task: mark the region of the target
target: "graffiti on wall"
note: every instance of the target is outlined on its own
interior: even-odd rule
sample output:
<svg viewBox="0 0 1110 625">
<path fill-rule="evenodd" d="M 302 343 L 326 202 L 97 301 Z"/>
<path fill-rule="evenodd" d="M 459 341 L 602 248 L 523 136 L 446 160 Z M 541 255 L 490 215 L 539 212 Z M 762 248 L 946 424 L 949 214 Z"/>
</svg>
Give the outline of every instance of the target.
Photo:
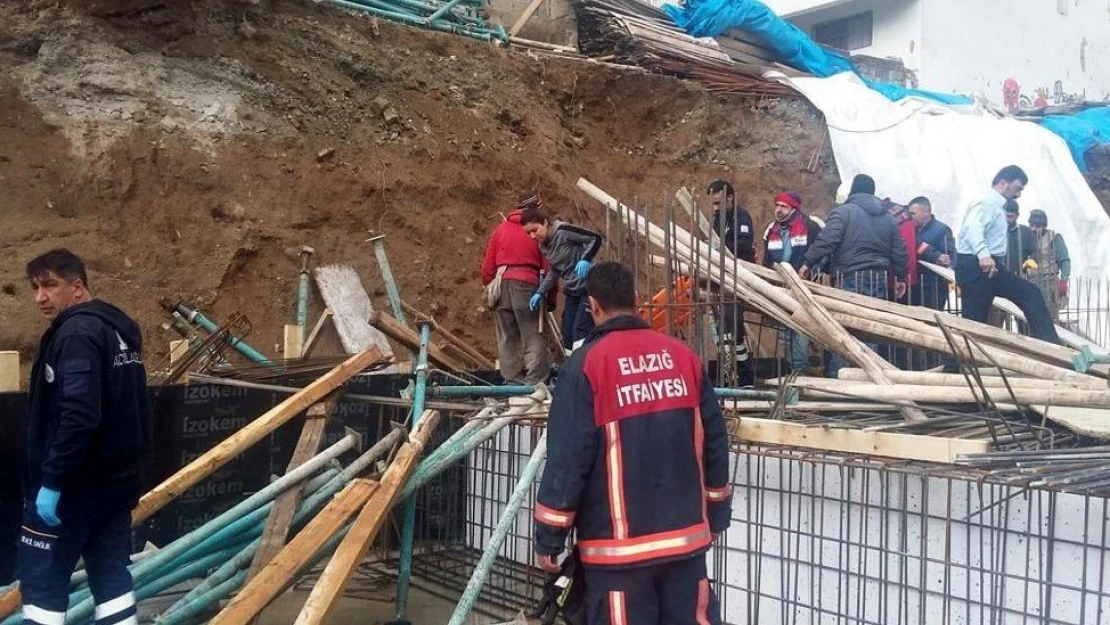
<svg viewBox="0 0 1110 625">
<path fill-rule="evenodd" d="M 1010 113 L 1022 110 L 1039 108 L 1052 105 L 1059 105 L 1087 101 L 1086 92 L 1067 92 L 1062 81 L 1056 79 L 1051 89 L 1044 87 L 1038 87 L 1030 94 L 1023 93 L 1019 84 L 1014 78 L 1007 78 L 1003 84 L 1003 104 Z"/>
</svg>

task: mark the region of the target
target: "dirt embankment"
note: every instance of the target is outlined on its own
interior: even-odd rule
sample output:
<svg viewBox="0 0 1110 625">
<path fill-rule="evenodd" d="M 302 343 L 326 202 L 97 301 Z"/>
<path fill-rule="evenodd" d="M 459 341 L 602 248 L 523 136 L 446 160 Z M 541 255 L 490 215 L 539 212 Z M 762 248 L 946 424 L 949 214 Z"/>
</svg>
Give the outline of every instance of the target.
<svg viewBox="0 0 1110 625">
<path fill-rule="evenodd" d="M 492 348 L 492 328 L 479 303 L 477 268 L 487 234 L 522 191 L 537 189 L 564 218 L 602 224 L 601 208 L 574 189 L 580 175 L 623 197 L 666 198 L 681 185 L 700 187 L 717 177 L 732 179 L 759 224 L 768 221 L 774 192 L 797 188 L 820 213 L 832 200 L 836 180 L 829 151 L 823 149 L 815 174 L 806 170 L 825 130 L 805 103 L 717 99 L 691 83 L 603 65 L 511 53 L 462 39 L 379 22 L 292 0 L 251 5 L 212 0 L 137 5 L 91 15 L 87 6 L 23 0 L 0 3 L 0 349 L 18 349 L 30 357 L 43 326 L 29 300 L 21 269 L 28 258 L 53 247 L 67 246 L 87 258 L 94 292 L 134 313 L 143 325 L 152 361 L 164 356 L 170 338 L 158 298 L 180 298 L 221 319 L 242 311 L 255 325 L 249 342 L 271 353 L 293 315 L 299 246 L 316 247 L 318 263 L 354 262 L 378 306 L 387 306 L 367 237 L 383 232 L 403 297 L 475 343 Z"/>
</svg>

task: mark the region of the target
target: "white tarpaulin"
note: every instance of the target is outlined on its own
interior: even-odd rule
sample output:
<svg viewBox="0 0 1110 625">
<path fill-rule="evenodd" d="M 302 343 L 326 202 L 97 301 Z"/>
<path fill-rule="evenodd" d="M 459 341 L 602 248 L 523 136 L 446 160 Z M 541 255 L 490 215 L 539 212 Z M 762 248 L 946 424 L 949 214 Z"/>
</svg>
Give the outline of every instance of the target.
<svg viewBox="0 0 1110 625">
<path fill-rule="evenodd" d="M 1078 170 L 1063 139 L 1035 123 L 995 117 L 982 112 L 964 112 L 929 101 L 910 97 L 894 103 L 864 85 L 857 76 L 846 73 L 827 78 L 787 78 L 779 74 L 772 76 L 798 90 L 825 115 L 837 166 L 845 189 L 856 174 L 866 173 L 876 180 L 877 194 L 903 204 L 920 195 L 930 198 L 935 215 L 957 232 L 965 209 L 985 195 L 995 174 L 1005 165 L 1016 164 L 1027 173 L 1031 181 L 1018 201 L 1021 208 L 1020 222 L 1025 224 L 1032 208 L 1046 211 L 1050 228 L 1060 233 L 1068 244 L 1074 276 L 1093 277 L 1110 275 L 1110 219 Z"/>
</svg>

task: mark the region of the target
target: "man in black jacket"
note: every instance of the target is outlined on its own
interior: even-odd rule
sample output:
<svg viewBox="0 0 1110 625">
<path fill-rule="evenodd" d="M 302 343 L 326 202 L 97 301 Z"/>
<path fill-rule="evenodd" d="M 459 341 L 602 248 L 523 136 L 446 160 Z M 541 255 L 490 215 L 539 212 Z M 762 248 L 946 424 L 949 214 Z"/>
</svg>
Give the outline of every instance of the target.
<svg viewBox="0 0 1110 625">
<path fill-rule="evenodd" d="M 952 267 L 955 252 L 955 242 L 953 233 L 950 227 L 936 219 L 933 215 L 930 200 L 925 197 L 917 197 L 910 202 L 909 209 L 917 229 L 917 256 L 920 260 L 946 267 Z M 948 300 L 949 282 L 929 269 L 922 268 L 918 273 L 920 277 L 919 285 L 910 292 L 910 305 L 922 306 L 935 310 L 941 310 Z"/>
<path fill-rule="evenodd" d="M 750 213 L 736 202 L 735 190 L 731 184 L 722 180 L 716 180 L 709 185 L 707 189 L 711 206 L 713 207 L 712 228 L 721 239 L 722 245 L 738 259 L 755 263 L 754 226 Z M 751 387 L 754 383 L 754 369 L 747 344 L 742 307 L 736 302 L 723 302 L 719 323 L 719 332 L 723 351 L 734 356 L 737 375 L 737 384 L 741 387 Z M 711 254 L 710 262 L 723 262 Z M 727 358 L 719 358 L 718 362 L 723 367 Z"/>
<path fill-rule="evenodd" d="M 838 282 L 839 288 L 881 299 L 887 299 L 887 279 L 893 273 L 896 300 L 905 296 L 908 254 L 897 224 L 875 193 L 875 183 L 869 176 L 861 174 L 854 178 L 847 202 L 833 210 L 815 243 L 805 253 L 805 262 L 799 272 L 803 278 L 808 276 L 811 267 L 819 266 L 827 258 L 831 258 L 830 273 Z M 847 362 L 838 356 L 833 356 L 829 373 L 833 378 Z"/>
<path fill-rule="evenodd" d="M 656 623 L 721 624 L 719 610 L 708 579 L 705 555 L 714 537 L 730 527 L 732 492 L 726 427 L 714 390 L 696 354 L 682 342 L 652 330 L 637 314 L 633 272 L 619 263 L 607 262 L 593 266 L 586 279 L 589 305 L 598 325 L 587 340 L 563 365 L 548 417 L 548 454 L 535 505 L 535 550 L 539 565 L 548 573 L 559 572 L 558 556 L 566 550 L 568 536 L 574 528 L 584 573 L 589 625 L 639 625 Z"/>
<path fill-rule="evenodd" d="M 32 260 L 26 267 L 38 308 L 50 324 L 41 341 L 31 375 L 26 464 L 24 525 L 20 540 L 20 581 L 23 598 L 23 622 L 41 625 L 62 625 L 67 608 L 70 576 L 79 558 L 84 560 L 95 605 L 96 625 L 134 625 L 138 619 L 129 569 L 131 510 L 137 502 L 141 486 L 140 468 L 152 437 L 152 422 L 142 359 L 142 340 L 137 324 L 117 308 L 93 297 L 89 291 L 87 273 L 81 260 L 69 250 L 54 250 Z"/>
</svg>

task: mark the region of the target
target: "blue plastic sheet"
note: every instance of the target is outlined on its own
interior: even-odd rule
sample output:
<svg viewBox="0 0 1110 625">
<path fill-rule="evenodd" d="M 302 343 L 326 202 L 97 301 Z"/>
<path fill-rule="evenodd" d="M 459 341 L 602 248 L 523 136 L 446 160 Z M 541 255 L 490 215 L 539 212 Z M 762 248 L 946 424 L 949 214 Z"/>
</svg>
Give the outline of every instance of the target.
<svg viewBox="0 0 1110 625">
<path fill-rule="evenodd" d="M 1063 138 L 1067 144 L 1080 171 L 1086 173 L 1088 169 L 1085 160 L 1085 152 L 1099 143 L 1110 143 L 1110 107 L 1100 107 L 1085 110 L 1075 115 L 1050 115 L 1045 117 L 1041 123 L 1044 127 Z"/>
<path fill-rule="evenodd" d="M 794 25 L 784 20 L 759 0 L 687 0 L 685 6 L 666 5 L 662 8 L 676 24 L 695 37 L 717 36 L 734 27 L 752 35 L 766 47 L 776 53 L 781 63 L 819 77 L 826 77 L 847 71 L 856 72 L 850 58 L 822 47 Z M 973 102 L 967 97 L 905 88 L 894 84 L 871 81 L 864 78 L 868 86 L 894 101 L 910 96 L 926 98 L 946 104 L 965 104 Z"/>
</svg>

